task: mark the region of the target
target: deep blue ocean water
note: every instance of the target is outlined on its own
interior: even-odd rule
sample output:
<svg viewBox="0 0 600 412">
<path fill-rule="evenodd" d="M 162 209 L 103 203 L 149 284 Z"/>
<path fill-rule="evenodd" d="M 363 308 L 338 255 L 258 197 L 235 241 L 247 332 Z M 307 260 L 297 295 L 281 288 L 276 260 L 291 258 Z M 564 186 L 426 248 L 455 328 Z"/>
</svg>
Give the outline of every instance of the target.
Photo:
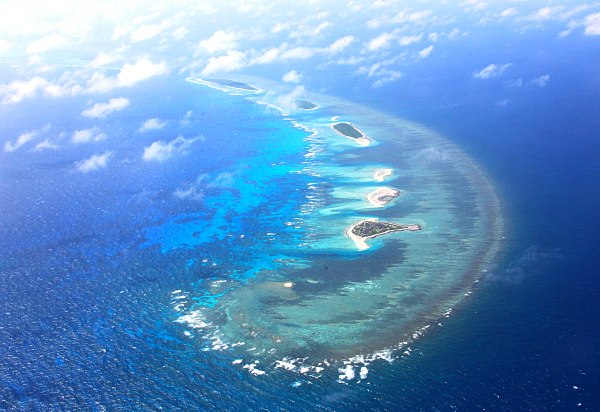
<svg viewBox="0 0 600 412">
<path fill-rule="evenodd" d="M 338 382 L 338 368 L 325 369 L 319 379 L 278 369 L 259 377 L 231 364 L 231 359 L 205 351 L 205 344 L 189 338 L 177 318 L 172 292 L 183 289 L 201 299 L 205 279 L 245 279 L 257 265 L 265 266 L 256 251 L 267 252 L 271 258 L 295 258 L 285 251 L 271 250 L 273 232 L 291 242 L 303 243 L 305 234 L 291 226 L 284 230 L 272 223 L 298 212 L 293 208 L 311 193 L 307 186 L 287 187 L 288 168 L 301 162 L 298 145 L 308 133 L 281 121 L 281 114 L 246 99 L 190 83 L 175 75 L 123 93 L 133 103 L 124 113 L 93 122 L 80 116 L 88 98 L 25 101 L 19 108 L 3 107 L 2 129 L 9 138 L 51 124 L 46 136 L 67 150 L 33 151 L 34 142 L 12 153 L 0 152 L 0 254 L 0 409 L 19 410 L 594 410 L 600 399 L 598 241 L 600 218 L 596 211 L 600 190 L 597 168 L 600 102 L 596 91 L 584 83 L 590 72 L 556 70 L 556 88 L 524 91 L 511 104 L 495 106 L 469 77 L 452 84 L 465 90 L 463 100 L 450 102 L 433 87 L 419 100 L 399 104 L 399 92 L 373 100 L 359 86 L 345 95 L 342 86 L 335 90 L 342 97 L 418 122 L 441 133 L 469 153 L 489 173 L 503 204 L 509 238 L 502 255 L 454 312 L 410 345 L 410 351 L 397 353 L 392 362 L 377 359 L 369 367 L 368 380 Z M 195 141 L 175 154 L 171 162 L 143 162 L 142 149 L 158 140 L 171 141 L 180 136 Z M 72 145 L 69 133 L 96 125 L 108 136 L 95 144 Z M 106 170 L 82 174 L 75 168 L 78 161 L 112 150 Z M 154 117 L 169 120 L 164 130 L 138 134 L 142 121 Z M 424 86 L 426 73 L 415 73 L 409 87 Z M 599 62 L 591 60 L 584 70 L 594 71 Z M 24 118 L 21 113 L 37 113 L 36 119 Z M 573 48 L 564 45 L 565 62 Z M 282 190 L 271 190 L 272 178 Z"/>
</svg>

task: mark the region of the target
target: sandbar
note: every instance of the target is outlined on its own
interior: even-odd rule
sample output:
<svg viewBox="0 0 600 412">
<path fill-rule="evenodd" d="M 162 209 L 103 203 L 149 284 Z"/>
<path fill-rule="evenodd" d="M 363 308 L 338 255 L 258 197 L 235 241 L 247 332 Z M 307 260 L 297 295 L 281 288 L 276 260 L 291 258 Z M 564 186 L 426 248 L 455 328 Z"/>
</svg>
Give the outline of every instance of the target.
<svg viewBox="0 0 600 412">
<path fill-rule="evenodd" d="M 367 239 L 394 232 L 403 231 L 417 231 L 421 230 L 421 226 L 417 224 L 411 224 L 403 225 L 390 222 L 381 222 L 376 218 L 371 218 L 360 221 L 360 222 L 349 227 L 346 232 L 346 235 L 354 241 L 359 250 L 364 250 L 369 248 L 366 242 Z"/>
<path fill-rule="evenodd" d="M 381 182 L 388 176 L 391 176 L 393 171 L 393 169 L 378 169 L 374 174 L 374 179 Z"/>
<path fill-rule="evenodd" d="M 398 197 L 401 193 L 401 191 L 393 188 L 385 187 L 381 187 L 368 194 L 367 194 L 366 198 L 369 203 L 376 207 L 383 207 L 392 200 Z"/>
<path fill-rule="evenodd" d="M 350 123 L 346 122 L 340 122 L 342 123 L 337 123 L 331 126 L 337 133 L 343 136 L 354 140 L 363 146 L 368 146 L 371 141 L 367 136 Z"/>
</svg>

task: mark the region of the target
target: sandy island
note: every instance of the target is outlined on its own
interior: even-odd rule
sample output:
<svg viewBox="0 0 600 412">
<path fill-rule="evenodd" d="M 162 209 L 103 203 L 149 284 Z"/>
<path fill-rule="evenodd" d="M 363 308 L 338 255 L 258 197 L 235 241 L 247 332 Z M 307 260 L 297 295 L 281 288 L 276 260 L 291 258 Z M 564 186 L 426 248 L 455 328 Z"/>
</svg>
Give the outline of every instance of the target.
<svg viewBox="0 0 600 412">
<path fill-rule="evenodd" d="M 374 174 L 374 179 L 381 182 L 388 176 L 391 176 L 393 171 L 393 169 L 378 169 Z"/>
<path fill-rule="evenodd" d="M 417 231 L 421 230 L 421 226 L 417 224 L 412 224 L 402 225 L 390 222 L 379 222 L 376 218 L 364 219 L 358 223 L 351 226 L 347 229 L 346 234 L 349 237 L 354 241 L 359 250 L 364 250 L 369 248 L 365 240 L 389 233 L 401 231 Z"/>
<path fill-rule="evenodd" d="M 401 193 L 401 191 L 393 188 L 385 187 L 381 187 L 366 195 L 366 200 L 371 204 L 376 207 L 383 207 L 392 200 L 398 197 Z"/>
<path fill-rule="evenodd" d="M 340 122 L 330 126 L 339 134 L 343 136 L 351 139 L 357 142 L 363 146 L 368 146 L 371 141 L 367 136 L 350 123 L 346 122 Z"/>
</svg>

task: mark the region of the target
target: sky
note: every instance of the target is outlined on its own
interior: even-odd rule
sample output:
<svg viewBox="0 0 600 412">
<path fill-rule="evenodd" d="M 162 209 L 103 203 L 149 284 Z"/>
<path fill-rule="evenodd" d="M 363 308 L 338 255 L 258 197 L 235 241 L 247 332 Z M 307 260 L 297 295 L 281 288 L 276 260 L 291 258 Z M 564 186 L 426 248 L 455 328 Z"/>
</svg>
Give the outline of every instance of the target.
<svg viewBox="0 0 600 412">
<path fill-rule="evenodd" d="M 230 73 L 268 74 L 271 78 L 285 82 L 323 88 L 318 79 L 324 71 L 334 70 L 343 82 L 361 81 L 375 89 L 394 86 L 402 82 L 410 68 L 440 63 L 449 58 L 462 59 L 470 44 L 497 31 L 507 36 L 530 36 L 533 32 L 560 38 L 588 38 L 600 36 L 600 4 L 578 2 L 504 1 L 411 2 L 401 1 L 311 1 L 296 8 L 287 1 L 257 0 L 223 1 L 108 1 L 83 2 L 3 1 L 0 7 L 0 63 L 17 67 L 13 74 L 3 76 L 0 86 L 0 99 L 3 104 L 14 104 L 39 96 L 58 99 L 65 96 L 105 94 L 131 87 L 150 78 L 171 74 L 186 76 L 223 76 Z M 545 87 L 552 82 L 552 73 L 541 70 L 526 77 L 518 76 L 523 63 L 491 58 L 463 71 L 481 82 L 511 77 L 515 87 L 529 86 Z M 86 115 L 99 117 L 123 107 L 123 100 L 107 100 L 106 105 L 92 108 Z"/>
</svg>

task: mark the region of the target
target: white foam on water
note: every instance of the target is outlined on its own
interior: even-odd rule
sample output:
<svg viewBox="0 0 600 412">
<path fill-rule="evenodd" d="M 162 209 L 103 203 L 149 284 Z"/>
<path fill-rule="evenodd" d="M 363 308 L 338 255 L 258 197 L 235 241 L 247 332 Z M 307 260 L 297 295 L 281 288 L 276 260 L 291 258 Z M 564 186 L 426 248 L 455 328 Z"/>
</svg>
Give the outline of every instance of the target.
<svg viewBox="0 0 600 412">
<path fill-rule="evenodd" d="M 364 366 L 360 368 L 360 370 L 359 375 L 361 380 L 365 380 L 367 378 L 368 372 L 368 368 Z"/>
<path fill-rule="evenodd" d="M 347 380 L 352 380 L 355 378 L 355 374 L 354 367 L 350 364 L 349 364 L 344 367 L 346 368 L 340 368 L 339 371 L 340 372 L 339 379 L 340 381 Z"/>
</svg>

